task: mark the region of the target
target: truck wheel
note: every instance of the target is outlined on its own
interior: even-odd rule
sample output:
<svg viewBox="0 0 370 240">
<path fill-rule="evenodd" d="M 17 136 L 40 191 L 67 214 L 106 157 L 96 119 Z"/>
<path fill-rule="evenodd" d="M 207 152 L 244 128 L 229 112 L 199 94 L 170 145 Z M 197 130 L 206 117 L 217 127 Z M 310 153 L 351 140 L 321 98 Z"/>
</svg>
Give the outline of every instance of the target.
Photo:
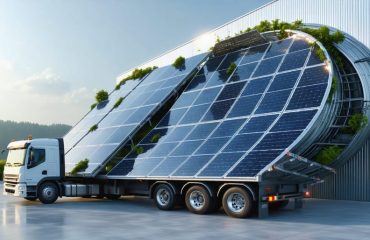
<svg viewBox="0 0 370 240">
<path fill-rule="evenodd" d="M 24 199 L 28 200 L 29 201 L 36 201 L 37 199 L 37 197 L 25 197 Z"/>
<path fill-rule="evenodd" d="M 45 204 L 49 204 L 53 203 L 57 200 L 58 196 L 58 188 L 54 183 L 50 182 L 45 182 L 40 185 L 38 189 L 38 197 L 41 202 Z"/>
<path fill-rule="evenodd" d="M 253 204 L 252 199 L 249 193 L 244 189 L 240 187 L 232 187 L 229 189 L 224 193 L 222 202 L 223 208 L 227 215 L 232 217 L 239 218 L 243 218 L 247 217 L 251 214 L 252 210 L 252 206 Z"/>
<path fill-rule="evenodd" d="M 161 184 L 157 186 L 154 193 L 154 200 L 157 207 L 162 210 L 171 210 L 174 208 L 175 204 L 175 194 L 172 189 L 172 188 L 165 184 Z"/>
<path fill-rule="evenodd" d="M 116 200 L 120 198 L 122 196 L 118 194 L 108 194 L 104 196 L 106 197 L 106 198 L 110 200 Z"/>
<path fill-rule="evenodd" d="M 212 210 L 214 205 L 214 202 L 210 195 L 210 193 L 203 186 L 199 186 L 198 185 L 191 187 L 187 192 L 185 198 L 185 202 L 187 207 L 190 212 L 198 214 L 204 214 Z"/>
</svg>

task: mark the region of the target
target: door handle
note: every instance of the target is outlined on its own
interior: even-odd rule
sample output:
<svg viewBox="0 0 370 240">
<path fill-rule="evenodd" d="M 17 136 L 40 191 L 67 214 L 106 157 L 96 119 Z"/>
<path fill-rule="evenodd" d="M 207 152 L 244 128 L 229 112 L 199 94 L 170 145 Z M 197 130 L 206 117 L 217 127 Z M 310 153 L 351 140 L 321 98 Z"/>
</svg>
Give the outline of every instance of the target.
<svg viewBox="0 0 370 240">
<path fill-rule="evenodd" d="M 47 170 L 43 170 L 42 173 L 42 175 L 47 175 Z"/>
</svg>

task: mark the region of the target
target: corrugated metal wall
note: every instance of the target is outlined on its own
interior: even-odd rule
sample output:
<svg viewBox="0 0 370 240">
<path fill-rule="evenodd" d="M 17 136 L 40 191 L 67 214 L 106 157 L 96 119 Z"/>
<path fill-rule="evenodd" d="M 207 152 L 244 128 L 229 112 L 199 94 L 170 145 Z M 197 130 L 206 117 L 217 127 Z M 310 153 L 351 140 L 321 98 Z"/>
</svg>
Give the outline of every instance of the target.
<svg viewBox="0 0 370 240">
<path fill-rule="evenodd" d="M 370 139 L 368 139 L 362 148 L 350 159 L 343 165 L 337 169 L 337 174 L 334 174 L 324 179 L 324 183 L 319 184 L 312 186 L 312 196 L 319 198 L 343 200 L 370 201 Z"/>
<path fill-rule="evenodd" d="M 291 22 L 300 19 L 305 23 L 320 24 L 327 25 L 341 30 L 351 35 L 360 41 L 365 45 L 370 48 L 370 0 L 276 0 L 225 24 L 205 34 L 167 52 L 137 67 L 160 66 L 170 64 L 180 55 L 188 57 L 207 51 L 213 45 L 218 36 L 222 39 L 228 36 L 232 36 L 249 27 L 253 27 L 263 20 L 268 20 L 279 19 L 283 21 Z M 131 69 L 118 77 L 120 78 L 130 73 L 133 69 Z"/>
</svg>

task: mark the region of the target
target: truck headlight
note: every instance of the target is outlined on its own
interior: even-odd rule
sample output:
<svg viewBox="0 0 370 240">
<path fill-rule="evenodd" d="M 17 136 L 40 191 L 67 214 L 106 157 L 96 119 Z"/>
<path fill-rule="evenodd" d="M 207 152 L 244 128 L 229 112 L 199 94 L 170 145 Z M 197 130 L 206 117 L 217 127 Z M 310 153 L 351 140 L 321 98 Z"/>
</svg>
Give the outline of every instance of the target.
<svg viewBox="0 0 370 240">
<path fill-rule="evenodd" d="M 19 187 L 18 185 L 18 190 L 21 191 L 25 190 L 25 186 L 20 185 Z"/>
</svg>

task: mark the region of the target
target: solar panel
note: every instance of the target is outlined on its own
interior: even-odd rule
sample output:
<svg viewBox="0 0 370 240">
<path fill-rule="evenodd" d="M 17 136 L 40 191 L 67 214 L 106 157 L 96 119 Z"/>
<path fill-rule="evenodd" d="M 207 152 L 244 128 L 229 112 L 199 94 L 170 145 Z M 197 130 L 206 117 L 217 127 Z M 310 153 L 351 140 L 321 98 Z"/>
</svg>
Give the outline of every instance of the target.
<svg viewBox="0 0 370 240">
<path fill-rule="evenodd" d="M 182 86 L 189 77 L 189 74 L 195 71 L 197 67 L 205 58 L 207 54 L 201 54 L 186 60 L 184 67 L 180 69 L 170 66 L 163 67 L 155 70 L 139 83 L 132 83 L 135 87 L 128 91 L 125 84 L 117 93 L 112 93 L 105 107 L 105 114 L 98 117 L 92 114 L 88 114 L 89 120 L 81 120 L 87 122 L 80 132 L 87 131 L 93 124 L 98 124 L 98 130 L 89 132 L 84 136 L 75 144 L 67 145 L 72 148 L 66 155 L 66 172 L 69 172 L 80 160 L 89 159 L 89 168 L 83 173 L 88 174 L 96 174 L 97 171 L 118 148 L 131 139 L 132 135 L 149 119 L 172 94 Z M 122 103 L 116 108 L 112 109 L 116 99 L 120 97 L 122 92 L 131 92 L 132 93 L 126 95 Z M 167 124 L 172 124 L 169 118 Z"/>
<path fill-rule="evenodd" d="M 65 152 L 67 152 L 79 141 L 88 133 L 90 127 L 102 120 L 108 113 L 112 108 L 116 102 L 120 97 L 125 98 L 140 82 L 140 80 L 130 80 L 125 82 L 125 84 L 121 86 L 119 90 L 114 91 L 109 95 L 109 99 L 100 103 L 88 113 L 64 136 Z"/>
<path fill-rule="evenodd" d="M 130 154 L 122 159 L 107 175 L 111 176 L 143 178 L 160 177 L 182 178 L 186 177 L 197 178 L 226 177 L 253 177 L 280 155 L 296 141 L 320 112 L 321 107 L 325 103 L 324 96 L 329 92 L 329 74 L 326 70 L 323 62 L 310 66 L 306 65 L 315 53 L 305 40 L 297 38 L 289 38 L 284 40 L 250 48 L 209 59 L 198 73 L 167 114 L 148 136 L 162 131 L 158 142 L 150 144 L 144 140 L 137 145 L 145 150 L 140 154 Z M 225 68 L 231 63 L 230 59 L 236 59 L 237 68 L 231 76 L 226 74 Z M 158 157 L 162 158 L 159 162 L 150 160 Z M 145 160 L 152 162 L 144 165 Z"/>
</svg>

